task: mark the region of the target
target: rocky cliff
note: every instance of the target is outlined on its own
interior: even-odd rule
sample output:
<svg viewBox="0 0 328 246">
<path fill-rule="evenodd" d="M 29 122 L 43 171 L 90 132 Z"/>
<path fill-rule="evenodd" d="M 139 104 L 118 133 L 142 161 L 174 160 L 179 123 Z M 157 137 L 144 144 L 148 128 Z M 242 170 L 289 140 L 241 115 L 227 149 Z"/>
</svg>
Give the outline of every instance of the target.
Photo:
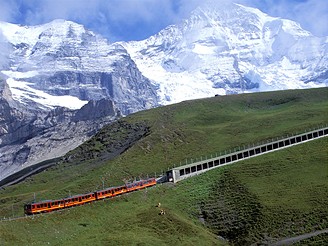
<svg viewBox="0 0 328 246">
<path fill-rule="evenodd" d="M 111 100 L 107 99 L 102 99 L 98 101 L 91 101 L 78 110 L 73 110 L 61 107 L 58 107 L 50 111 L 38 109 L 28 110 L 20 104 L 12 100 L 7 86 L 4 80 L 0 80 L 0 164 L 0 180 L 11 174 L 31 165 L 38 163 L 45 160 L 61 156 L 75 148 L 95 134 L 100 128 L 120 117 L 120 113 Z"/>
</svg>

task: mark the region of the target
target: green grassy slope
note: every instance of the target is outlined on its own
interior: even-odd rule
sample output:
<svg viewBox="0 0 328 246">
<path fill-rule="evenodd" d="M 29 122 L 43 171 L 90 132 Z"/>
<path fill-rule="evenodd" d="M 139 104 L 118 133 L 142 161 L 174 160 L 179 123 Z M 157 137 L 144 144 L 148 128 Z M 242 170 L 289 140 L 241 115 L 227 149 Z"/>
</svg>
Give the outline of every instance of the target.
<svg viewBox="0 0 328 246">
<path fill-rule="evenodd" d="M 317 228 L 326 227 L 327 217 L 319 217 L 320 213 L 324 215 L 323 205 L 327 205 L 327 154 L 322 154 L 327 146 L 327 140 L 316 140 L 306 144 L 241 162 L 180 183 L 174 187 L 163 185 L 113 200 L 97 203 L 39 217 L 0 223 L 0 243 L 19 244 L 26 240 L 31 243 L 51 241 L 56 243 L 89 242 L 97 238 L 99 244 L 109 244 L 110 240 L 128 245 L 141 243 L 151 245 L 155 242 L 162 244 L 195 245 L 221 243 L 197 220 L 200 215 L 204 216 L 206 224 L 211 231 L 238 243 L 276 240 L 294 234 L 311 231 Z M 320 89 L 288 91 L 238 95 L 183 102 L 179 104 L 137 113 L 121 120 L 122 134 L 118 130 L 112 131 L 113 127 L 107 126 L 90 141 L 67 155 L 64 162 L 21 183 L 0 191 L 0 217 L 23 214 L 22 207 L 24 202 L 31 201 L 35 191 L 37 200 L 61 198 L 71 194 L 83 193 L 101 188 L 103 179 L 106 186 L 112 186 L 137 177 L 157 174 L 176 164 L 185 163 L 186 159 L 208 156 L 217 152 L 243 145 L 298 132 L 328 123 L 328 88 Z M 113 139 L 117 142 L 126 138 L 126 128 L 138 132 L 138 125 L 147 130 L 135 144 L 119 156 L 109 161 L 102 157 L 108 156 L 108 139 Z M 153 206 L 160 200 L 167 211 L 166 216 L 158 216 L 158 209 Z M 235 215 L 227 221 L 216 219 L 231 216 Z M 242 237 L 234 236 L 237 230 Z M 14 228 L 19 228 L 19 233 L 14 232 Z M 308 220 L 302 220 L 305 216 Z"/>
</svg>

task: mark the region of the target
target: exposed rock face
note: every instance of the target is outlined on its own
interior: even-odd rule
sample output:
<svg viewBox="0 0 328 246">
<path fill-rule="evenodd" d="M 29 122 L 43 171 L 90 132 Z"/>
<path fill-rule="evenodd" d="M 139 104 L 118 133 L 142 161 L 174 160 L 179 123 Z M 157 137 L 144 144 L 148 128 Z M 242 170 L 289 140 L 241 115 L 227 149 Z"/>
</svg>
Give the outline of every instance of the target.
<svg viewBox="0 0 328 246">
<path fill-rule="evenodd" d="M 45 160 L 61 156 L 75 148 L 95 134 L 100 128 L 116 119 L 120 114 L 110 99 L 104 99 L 97 101 L 91 101 L 79 110 L 72 110 L 60 107 L 54 109 L 49 112 L 46 110 L 36 109 L 28 111 L 21 105 L 11 99 L 5 81 L 0 79 L 0 164 L 0 179 L 1 179 L 30 165 L 38 163 Z"/>
<path fill-rule="evenodd" d="M 29 108 L 33 106 L 53 108 L 59 106 L 75 109 L 80 108 L 90 100 L 111 99 L 124 116 L 137 111 L 154 107 L 158 105 L 156 91 L 150 80 L 143 76 L 123 46 L 119 44 L 109 44 L 107 40 L 86 29 L 81 25 L 73 22 L 62 20 L 55 21 L 39 26 L 26 27 L 0 22 L 0 31 L 7 40 L 11 49 L 7 49 L 10 65 L 3 65 L 2 72 L 8 76 L 7 82 L 15 100 L 28 104 Z"/>
<path fill-rule="evenodd" d="M 107 40 L 86 29 L 81 25 L 66 20 L 56 20 L 45 25 L 25 27 L 4 22 L 0 22 L 1 47 L 0 56 L 5 62 L 1 60 L 0 69 L 6 78 L 0 81 L 0 179 L 29 165 L 35 164 L 41 161 L 60 156 L 73 149 L 95 134 L 100 128 L 118 117 L 142 110 L 158 106 L 156 91 L 150 80 L 143 76 L 123 46 L 119 44 L 109 44 Z"/>
<path fill-rule="evenodd" d="M 59 19 L 40 26 L 20 26 L 0 21 L 0 70 L 6 77 L 5 81 L 0 80 L 0 179 L 22 167 L 61 155 L 74 148 L 94 134 L 102 126 L 119 116 L 162 105 L 174 103 L 185 100 L 226 94 L 275 90 L 319 87 L 328 85 L 327 37 L 319 38 L 304 30 L 295 22 L 269 16 L 256 9 L 236 4 L 216 4 L 204 5 L 192 12 L 189 18 L 176 25 L 169 26 L 157 34 L 142 41 L 109 44 L 107 40 L 76 23 Z"/>
</svg>

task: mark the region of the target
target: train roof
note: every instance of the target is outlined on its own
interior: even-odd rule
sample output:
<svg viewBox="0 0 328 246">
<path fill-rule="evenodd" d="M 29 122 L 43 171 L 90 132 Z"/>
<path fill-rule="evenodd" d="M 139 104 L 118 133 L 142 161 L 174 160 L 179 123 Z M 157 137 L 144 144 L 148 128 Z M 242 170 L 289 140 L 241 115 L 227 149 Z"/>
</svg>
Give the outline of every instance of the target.
<svg viewBox="0 0 328 246">
<path fill-rule="evenodd" d="M 64 197 L 66 198 L 60 199 L 63 200 L 68 199 L 75 198 L 83 196 L 90 195 L 94 194 L 96 192 L 88 192 L 90 193 L 80 194 L 75 195 L 68 197 Z"/>
</svg>

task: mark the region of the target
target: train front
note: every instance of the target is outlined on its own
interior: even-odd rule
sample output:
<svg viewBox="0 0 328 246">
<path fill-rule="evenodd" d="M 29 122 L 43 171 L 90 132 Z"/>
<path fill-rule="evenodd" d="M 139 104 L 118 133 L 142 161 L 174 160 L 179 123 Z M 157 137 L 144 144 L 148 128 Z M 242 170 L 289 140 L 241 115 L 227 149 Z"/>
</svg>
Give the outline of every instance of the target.
<svg viewBox="0 0 328 246">
<path fill-rule="evenodd" d="M 32 211 L 32 205 L 30 204 L 25 204 L 24 207 L 24 213 L 27 215 L 32 215 L 33 214 Z"/>
</svg>

